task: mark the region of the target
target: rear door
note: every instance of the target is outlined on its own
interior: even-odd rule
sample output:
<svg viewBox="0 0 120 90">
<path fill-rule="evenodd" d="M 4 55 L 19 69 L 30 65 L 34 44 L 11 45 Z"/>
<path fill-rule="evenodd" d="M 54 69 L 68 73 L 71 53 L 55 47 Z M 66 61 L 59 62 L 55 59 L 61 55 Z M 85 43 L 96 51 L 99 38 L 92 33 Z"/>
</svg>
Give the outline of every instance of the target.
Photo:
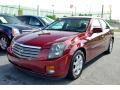
<svg viewBox="0 0 120 90">
<path fill-rule="evenodd" d="M 110 40 L 110 36 L 111 38 L 110 33 L 110 29 L 109 25 L 103 20 L 101 19 L 99 20 L 103 31 L 103 34 L 102 32 L 104 39 L 103 38 L 104 47 L 104 51 L 107 50 Z"/>
</svg>

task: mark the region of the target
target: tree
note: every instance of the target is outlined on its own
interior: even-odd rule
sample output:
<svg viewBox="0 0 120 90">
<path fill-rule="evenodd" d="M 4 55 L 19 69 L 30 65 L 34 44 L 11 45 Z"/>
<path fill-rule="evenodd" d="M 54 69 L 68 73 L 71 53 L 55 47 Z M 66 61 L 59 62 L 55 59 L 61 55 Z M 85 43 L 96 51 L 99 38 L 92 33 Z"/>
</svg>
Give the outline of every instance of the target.
<svg viewBox="0 0 120 90">
<path fill-rule="evenodd" d="M 19 4 L 18 15 L 23 15 L 23 10 L 20 6 Z"/>
<path fill-rule="evenodd" d="M 58 16 L 57 18 L 56 15 L 47 15 L 47 17 L 53 19 L 54 20 L 58 20 Z"/>
</svg>

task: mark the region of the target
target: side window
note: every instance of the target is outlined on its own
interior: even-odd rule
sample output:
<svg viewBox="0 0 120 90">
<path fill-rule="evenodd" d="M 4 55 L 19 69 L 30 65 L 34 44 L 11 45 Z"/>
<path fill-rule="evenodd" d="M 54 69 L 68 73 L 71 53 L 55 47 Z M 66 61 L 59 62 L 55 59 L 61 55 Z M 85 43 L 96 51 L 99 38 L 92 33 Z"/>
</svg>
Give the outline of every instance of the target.
<svg viewBox="0 0 120 90">
<path fill-rule="evenodd" d="M 103 29 L 108 29 L 109 27 L 106 23 L 105 21 L 101 20 L 100 21 L 101 25 Z"/>
<path fill-rule="evenodd" d="M 0 24 L 2 24 L 2 20 L 0 20 Z"/>
<path fill-rule="evenodd" d="M 8 23 L 4 17 L 0 16 L 0 23 L 2 24 L 5 23 L 3 24 Z"/>
<path fill-rule="evenodd" d="M 98 19 L 94 19 L 92 23 L 92 27 L 101 27 L 100 23 L 99 23 Z"/>
<path fill-rule="evenodd" d="M 29 24 L 35 26 L 41 26 L 42 27 L 43 26 L 41 22 L 36 18 L 35 17 L 31 17 L 30 20 Z"/>
<path fill-rule="evenodd" d="M 50 28 L 53 29 L 62 29 L 64 25 L 64 21 L 62 21 L 58 22 L 54 23 L 54 25 Z"/>
<path fill-rule="evenodd" d="M 29 17 L 21 16 L 23 17 L 18 17 L 18 19 L 19 19 L 25 24 L 29 24 L 30 17 L 29 19 Z"/>
</svg>

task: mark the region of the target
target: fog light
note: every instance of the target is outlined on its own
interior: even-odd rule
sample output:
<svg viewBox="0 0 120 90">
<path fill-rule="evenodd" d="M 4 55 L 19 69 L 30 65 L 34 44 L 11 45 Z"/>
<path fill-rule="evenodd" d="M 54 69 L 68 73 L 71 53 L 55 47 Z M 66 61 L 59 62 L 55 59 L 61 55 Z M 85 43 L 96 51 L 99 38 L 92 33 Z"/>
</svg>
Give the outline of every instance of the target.
<svg viewBox="0 0 120 90">
<path fill-rule="evenodd" d="M 53 70 L 49 70 L 48 69 L 47 74 L 54 74 L 56 72 Z"/>
<path fill-rule="evenodd" d="M 46 70 L 47 72 L 47 74 L 54 74 L 55 72 L 55 67 L 53 66 L 47 66 Z"/>
</svg>

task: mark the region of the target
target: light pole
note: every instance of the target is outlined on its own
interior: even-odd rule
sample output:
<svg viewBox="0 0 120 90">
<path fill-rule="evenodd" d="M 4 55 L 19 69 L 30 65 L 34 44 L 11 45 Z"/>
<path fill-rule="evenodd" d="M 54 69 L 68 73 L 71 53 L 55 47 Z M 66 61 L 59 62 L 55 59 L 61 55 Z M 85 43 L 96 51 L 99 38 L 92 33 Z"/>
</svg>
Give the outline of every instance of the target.
<svg viewBox="0 0 120 90">
<path fill-rule="evenodd" d="M 75 7 L 75 17 L 76 15 L 76 11 L 77 9 L 75 5 Z"/>
<path fill-rule="evenodd" d="M 104 10 L 104 5 L 102 5 L 101 17 L 102 18 L 103 18 Z"/>
<path fill-rule="evenodd" d="M 52 4 L 53 12 L 53 17 L 54 15 L 54 4 Z"/>
<path fill-rule="evenodd" d="M 39 8 L 39 5 L 37 5 L 37 16 L 39 16 L 39 10 L 40 12 Z"/>
<path fill-rule="evenodd" d="M 112 7 L 113 6 L 109 5 L 110 14 L 109 19 L 111 20 L 112 11 Z"/>
<path fill-rule="evenodd" d="M 76 17 L 76 11 L 77 9 L 75 5 L 71 4 L 70 3 L 70 8 L 72 11 L 72 16 L 74 16 L 75 15 Z"/>
<path fill-rule="evenodd" d="M 73 4 L 70 4 L 70 8 L 72 11 L 71 15 L 73 16 L 73 12 L 72 7 L 73 9 Z"/>
</svg>

